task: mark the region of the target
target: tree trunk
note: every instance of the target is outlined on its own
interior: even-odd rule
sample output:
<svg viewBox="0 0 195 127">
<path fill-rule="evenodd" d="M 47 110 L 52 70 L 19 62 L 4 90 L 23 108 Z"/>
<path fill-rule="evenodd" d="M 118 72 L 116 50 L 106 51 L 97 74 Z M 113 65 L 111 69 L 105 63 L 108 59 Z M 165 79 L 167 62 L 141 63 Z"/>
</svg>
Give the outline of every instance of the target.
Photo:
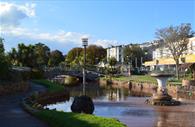
<svg viewBox="0 0 195 127">
<path fill-rule="evenodd" d="M 178 69 L 179 65 L 179 59 L 177 59 L 176 62 L 176 76 L 178 80 L 179 78 L 179 67 Z"/>
<path fill-rule="evenodd" d="M 192 71 L 193 75 L 193 80 L 195 80 L 195 62 L 192 66 L 191 64 L 191 67 L 190 67 Z"/>
</svg>

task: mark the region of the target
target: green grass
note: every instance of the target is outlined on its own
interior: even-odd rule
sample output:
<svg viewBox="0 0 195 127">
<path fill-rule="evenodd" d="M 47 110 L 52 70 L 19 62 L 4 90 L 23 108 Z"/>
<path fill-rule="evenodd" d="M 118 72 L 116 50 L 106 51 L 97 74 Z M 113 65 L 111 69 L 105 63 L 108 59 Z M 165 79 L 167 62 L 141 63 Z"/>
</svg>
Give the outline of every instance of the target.
<svg viewBox="0 0 195 127">
<path fill-rule="evenodd" d="M 128 81 L 130 80 L 136 82 L 142 82 L 155 83 L 153 84 L 157 83 L 156 79 L 155 78 L 150 76 L 151 75 L 133 75 L 129 77 L 124 77 L 126 78 L 122 77 L 116 78 L 116 79 L 122 80 L 120 79 Z"/>
<path fill-rule="evenodd" d="M 93 115 L 83 114 L 69 113 L 57 111 L 45 110 L 42 111 L 38 112 L 37 111 L 36 116 L 37 116 L 44 121 L 46 121 L 49 125 L 51 127 L 126 127 L 126 126 L 115 119 L 111 118 L 106 118 L 100 117 Z"/>
<path fill-rule="evenodd" d="M 132 75 L 129 77 L 122 76 L 116 77 L 112 77 L 112 80 L 123 81 L 130 81 L 131 79 L 132 82 L 136 82 L 141 83 L 142 82 L 154 84 L 157 84 L 157 82 L 155 78 L 149 75 Z M 181 80 L 177 80 L 173 78 L 174 79 L 172 79 L 169 81 L 167 82 L 170 84 L 176 85 L 179 84 L 180 85 L 181 84 Z"/>
<path fill-rule="evenodd" d="M 54 83 L 50 81 L 43 79 L 39 79 L 41 80 L 33 80 L 33 82 L 41 85 L 45 86 L 49 92 L 59 92 L 64 91 L 64 86 L 60 85 L 61 84 Z"/>
<path fill-rule="evenodd" d="M 35 113 L 35 115 L 39 118 L 47 123 L 48 123 L 49 127 L 126 127 L 126 126 L 115 119 L 111 118 L 97 117 L 99 116 L 84 114 L 70 113 L 57 111 L 51 110 L 41 110 Z M 65 89 L 64 88 L 62 85 L 61 85 L 54 83 L 51 82 L 47 80 L 33 80 L 33 82 L 44 86 L 51 92 L 59 92 Z"/>
<path fill-rule="evenodd" d="M 123 81 L 130 81 L 130 80 L 134 82 L 144 82 L 153 83 L 153 84 L 157 83 L 157 82 L 155 78 L 148 75 L 131 75 L 130 77 L 122 76 L 116 77 L 112 77 L 112 80 Z"/>
</svg>

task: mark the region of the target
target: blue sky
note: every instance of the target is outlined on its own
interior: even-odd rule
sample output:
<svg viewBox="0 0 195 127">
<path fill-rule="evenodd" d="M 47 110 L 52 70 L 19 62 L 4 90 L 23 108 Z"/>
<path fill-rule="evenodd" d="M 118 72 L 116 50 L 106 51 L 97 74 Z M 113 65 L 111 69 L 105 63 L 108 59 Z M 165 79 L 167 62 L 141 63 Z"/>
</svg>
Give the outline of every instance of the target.
<svg viewBox="0 0 195 127">
<path fill-rule="evenodd" d="M 155 31 L 160 28 L 166 27 L 172 25 L 178 25 L 182 23 L 192 23 L 192 29 L 195 30 L 195 0 L 103 0 L 93 0 L 95 1 L 85 0 L 81 1 L 77 0 L 55 0 L 57 1 L 47 0 L 42 1 L 40 0 L 27 1 L 23 0 L 14 1 L 9 0 L 5 1 L 1 1 L 0 15 L 1 31 L 1 35 L 5 40 L 4 44 L 8 52 L 11 47 L 16 47 L 18 42 L 23 42 L 27 44 L 41 42 L 46 44 L 53 50 L 58 49 L 66 53 L 73 47 L 77 46 L 81 46 L 80 38 L 83 36 L 89 36 L 89 44 L 97 44 L 105 47 L 112 45 L 134 43 L 140 43 L 156 39 L 155 35 Z"/>
</svg>

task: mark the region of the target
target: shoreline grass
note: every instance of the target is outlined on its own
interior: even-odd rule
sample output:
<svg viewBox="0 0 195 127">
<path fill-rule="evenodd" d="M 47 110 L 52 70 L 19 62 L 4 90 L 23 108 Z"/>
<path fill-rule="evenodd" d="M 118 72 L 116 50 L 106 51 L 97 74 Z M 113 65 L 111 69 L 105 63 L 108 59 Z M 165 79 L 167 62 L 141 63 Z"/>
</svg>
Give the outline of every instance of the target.
<svg viewBox="0 0 195 127">
<path fill-rule="evenodd" d="M 127 76 L 123 76 L 113 77 L 111 78 L 112 80 L 123 81 L 130 81 L 138 83 L 144 83 L 142 82 L 147 83 L 156 84 L 157 86 L 157 82 L 156 78 L 149 75 L 132 75 L 128 77 Z M 168 84 L 176 85 L 180 85 L 183 83 L 181 82 L 183 81 L 179 80 L 172 78 L 171 78 L 168 80 Z M 108 78 L 102 77 L 104 78 L 101 79 L 110 79 Z"/>
<path fill-rule="evenodd" d="M 36 115 L 38 117 L 42 120 L 48 123 L 50 127 L 125 127 L 127 126 L 121 123 L 117 120 L 113 118 L 106 118 L 93 115 L 85 114 L 70 113 L 66 112 L 58 111 L 46 110 L 42 110 L 44 111 L 37 112 Z"/>
<path fill-rule="evenodd" d="M 61 85 L 50 81 L 45 79 L 41 79 L 37 80 L 32 80 L 32 82 L 42 85 L 46 87 L 48 92 L 59 92 L 64 91 L 65 87 Z"/>
<path fill-rule="evenodd" d="M 126 125 L 125 125 L 116 119 L 112 118 L 106 118 L 88 114 L 81 114 L 77 113 L 65 112 L 53 110 L 46 110 L 42 109 L 44 110 L 39 110 L 39 111 L 34 113 L 35 116 L 44 121 L 47 123 L 48 123 L 49 127 L 126 127 Z M 47 80 L 41 79 L 43 80 L 33 80 L 33 82 L 44 86 L 48 89 L 48 92 L 59 92 L 63 90 L 64 90 L 64 86 L 61 85 L 56 83 L 53 83 Z"/>
</svg>

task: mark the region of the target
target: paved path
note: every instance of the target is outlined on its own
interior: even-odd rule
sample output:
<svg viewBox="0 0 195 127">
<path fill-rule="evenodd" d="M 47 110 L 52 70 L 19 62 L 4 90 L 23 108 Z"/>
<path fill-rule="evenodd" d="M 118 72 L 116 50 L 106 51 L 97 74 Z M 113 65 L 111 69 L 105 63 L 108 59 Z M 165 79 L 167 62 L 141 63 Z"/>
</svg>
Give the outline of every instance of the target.
<svg viewBox="0 0 195 127">
<path fill-rule="evenodd" d="M 41 121 L 37 119 L 23 110 L 21 106 L 21 100 L 30 93 L 34 92 L 35 91 L 44 91 L 45 89 L 45 88 L 39 85 L 33 84 L 31 84 L 31 88 L 28 92 L 24 93 L 16 94 L 18 95 L 12 95 L 0 97 L 0 127 L 46 127 L 48 126 Z"/>
</svg>

